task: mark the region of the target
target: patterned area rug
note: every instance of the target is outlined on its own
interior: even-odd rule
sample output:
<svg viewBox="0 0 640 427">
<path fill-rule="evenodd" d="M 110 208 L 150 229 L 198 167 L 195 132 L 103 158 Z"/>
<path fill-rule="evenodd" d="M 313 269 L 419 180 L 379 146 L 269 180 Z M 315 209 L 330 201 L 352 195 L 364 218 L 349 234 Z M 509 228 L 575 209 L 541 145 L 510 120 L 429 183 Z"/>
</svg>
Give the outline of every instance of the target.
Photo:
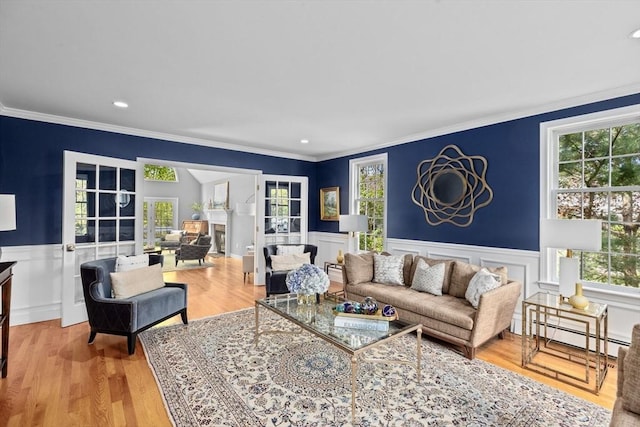
<svg viewBox="0 0 640 427">
<path fill-rule="evenodd" d="M 198 260 L 186 260 L 184 261 L 180 260 L 176 267 L 175 260 L 175 254 L 167 251 L 163 251 L 164 261 L 162 271 L 165 272 L 181 270 L 186 270 L 211 267 L 215 265 L 212 261 L 217 256 L 207 255 L 204 262 L 199 265 Z"/>
<path fill-rule="evenodd" d="M 262 335 L 257 347 L 253 346 L 254 315 L 253 308 L 179 325 L 150 329 L 139 336 L 166 403 L 170 419 L 178 426 L 351 426 L 350 361 L 346 354 L 308 333 Z M 357 377 L 358 385 L 356 426 L 607 426 L 610 418 L 608 410 L 478 359 L 471 361 L 452 350 L 423 338 L 422 382 L 416 383 L 415 367 L 395 364 L 361 363 Z M 415 335 L 408 335 L 369 351 L 365 357 L 374 358 L 392 357 L 412 361 L 415 356 Z M 297 330 L 290 323 L 265 310 L 260 311 L 261 328 Z"/>
</svg>

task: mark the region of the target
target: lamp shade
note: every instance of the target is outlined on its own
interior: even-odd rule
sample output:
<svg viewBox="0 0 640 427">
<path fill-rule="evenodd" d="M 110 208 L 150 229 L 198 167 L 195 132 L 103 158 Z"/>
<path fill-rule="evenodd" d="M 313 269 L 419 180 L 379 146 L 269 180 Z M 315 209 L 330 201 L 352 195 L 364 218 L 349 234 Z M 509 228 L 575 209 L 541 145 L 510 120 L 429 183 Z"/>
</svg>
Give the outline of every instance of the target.
<svg viewBox="0 0 640 427">
<path fill-rule="evenodd" d="M 562 249 L 590 251 L 598 251 L 601 249 L 602 233 L 602 220 L 549 219 L 541 220 L 540 229 L 540 246 L 544 248 L 548 247 Z"/>
<path fill-rule="evenodd" d="M 16 218 L 15 199 L 15 195 L 0 194 L 0 231 L 8 231 L 16 229 Z"/>
<path fill-rule="evenodd" d="M 339 215 L 339 232 L 364 232 L 368 230 L 368 219 L 366 215 Z"/>
</svg>

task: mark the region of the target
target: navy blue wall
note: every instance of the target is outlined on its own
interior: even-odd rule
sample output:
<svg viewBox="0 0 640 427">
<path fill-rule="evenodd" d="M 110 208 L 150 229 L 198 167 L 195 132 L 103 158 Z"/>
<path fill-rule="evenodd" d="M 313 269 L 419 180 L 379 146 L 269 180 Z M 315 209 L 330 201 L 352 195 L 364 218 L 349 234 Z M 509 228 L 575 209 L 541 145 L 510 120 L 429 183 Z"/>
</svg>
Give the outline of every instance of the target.
<svg viewBox="0 0 640 427">
<path fill-rule="evenodd" d="M 339 186 L 341 190 L 341 213 L 348 213 L 349 159 L 384 152 L 388 152 L 388 186 L 387 237 L 397 238 L 539 251 L 539 190 L 540 142 L 539 127 L 542 122 L 626 106 L 640 103 L 640 94 L 628 96 L 538 115 L 454 133 L 347 157 L 320 162 L 317 169 L 317 188 Z M 434 158 L 449 143 L 458 146 L 465 155 L 477 155 L 485 157 L 488 162 L 486 179 L 494 194 L 492 203 L 478 210 L 469 226 L 463 227 L 447 224 L 432 226 L 427 223 L 422 209 L 411 201 L 412 190 L 417 180 L 417 167 L 422 160 Z M 319 213 L 310 218 L 310 228 L 317 231 L 338 232 L 338 222 L 319 221 Z"/>
<path fill-rule="evenodd" d="M 315 163 L 186 144 L 41 122 L 0 116 L 0 193 L 16 195 L 17 231 L 0 232 L 0 246 L 28 245 L 62 243 L 62 207 L 63 151 L 67 150 L 133 160 L 140 157 L 261 170 L 269 174 L 295 175 L 308 176 L 310 188 L 316 188 Z"/>
</svg>

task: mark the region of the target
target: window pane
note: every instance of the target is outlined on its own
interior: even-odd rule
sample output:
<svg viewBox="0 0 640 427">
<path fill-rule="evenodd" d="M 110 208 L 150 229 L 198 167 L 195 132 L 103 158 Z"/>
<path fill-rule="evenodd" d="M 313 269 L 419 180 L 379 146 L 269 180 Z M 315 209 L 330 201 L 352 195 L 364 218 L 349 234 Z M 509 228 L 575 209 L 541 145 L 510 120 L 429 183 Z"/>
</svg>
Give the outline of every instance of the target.
<svg viewBox="0 0 640 427">
<path fill-rule="evenodd" d="M 120 220 L 119 237 L 119 241 L 133 241 L 135 238 L 135 220 L 131 219 L 124 220 Z"/>
<path fill-rule="evenodd" d="M 76 181 L 76 188 L 91 189 L 96 189 L 96 166 L 88 164 L 79 163 L 77 164 Z"/>
<path fill-rule="evenodd" d="M 612 156 L 630 154 L 635 154 L 640 152 L 640 123 L 635 123 L 617 127 L 612 129 Z"/>
<path fill-rule="evenodd" d="M 612 186 L 629 186 L 638 185 L 640 182 L 640 155 L 635 155 L 631 156 L 614 158 L 612 160 Z"/>
<path fill-rule="evenodd" d="M 99 193 L 99 216 L 106 217 L 104 216 L 112 217 L 116 217 L 116 200 L 115 202 L 116 195 L 112 193 Z"/>
<path fill-rule="evenodd" d="M 582 188 L 582 164 L 578 162 L 573 162 L 571 163 L 564 163 L 559 165 L 558 188 L 573 189 L 577 189 Z"/>
<path fill-rule="evenodd" d="M 621 285 L 636 288 L 640 287 L 640 277 L 638 269 L 639 264 L 637 255 L 627 255 L 611 254 L 611 280 L 612 284 Z"/>
<path fill-rule="evenodd" d="M 584 186 L 589 188 L 607 186 L 609 185 L 609 160 L 607 159 L 592 160 L 584 162 Z"/>
<path fill-rule="evenodd" d="M 605 129 L 598 129 L 585 132 L 584 139 L 584 159 L 590 159 L 602 157 L 607 157 L 609 154 L 609 128 Z"/>
<path fill-rule="evenodd" d="M 114 242 L 116 239 L 116 220 L 99 220 L 98 223 L 99 231 L 98 237 L 100 242 Z"/>
<path fill-rule="evenodd" d="M 120 169 L 120 189 L 131 192 L 135 192 L 135 170 L 127 169 Z"/>
<path fill-rule="evenodd" d="M 559 137 L 559 161 L 562 162 L 572 160 L 581 160 L 582 156 L 582 133 L 576 133 L 574 134 L 563 135 Z"/>
</svg>

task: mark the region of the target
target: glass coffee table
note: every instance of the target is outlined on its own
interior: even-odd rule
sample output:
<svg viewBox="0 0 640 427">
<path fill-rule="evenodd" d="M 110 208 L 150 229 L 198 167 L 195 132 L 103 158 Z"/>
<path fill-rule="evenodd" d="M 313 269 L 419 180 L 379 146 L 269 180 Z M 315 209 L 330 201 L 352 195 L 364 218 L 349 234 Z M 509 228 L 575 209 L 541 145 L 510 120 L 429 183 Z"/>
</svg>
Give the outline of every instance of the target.
<svg viewBox="0 0 640 427">
<path fill-rule="evenodd" d="M 421 361 L 422 357 L 421 344 L 422 324 L 416 324 L 407 325 L 396 321 L 390 321 L 388 331 L 378 331 L 347 328 L 334 326 L 334 317 L 333 309 L 342 299 L 322 299 L 316 304 L 308 305 L 298 304 L 296 294 L 283 294 L 261 299 L 255 301 L 255 320 L 254 345 L 257 346 L 261 335 L 277 333 L 299 333 L 303 330 L 311 333 L 348 354 L 351 360 L 351 402 L 352 422 L 355 422 L 356 391 L 357 387 L 356 375 L 359 362 L 395 363 L 413 365 L 410 361 L 386 359 L 368 359 L 361 356 L 365 352 L 374 347 L 415 331 L 417 337 L 415 366 L 417 374 L 417 380 L 421 381 Z M 259 331 L 259 314 L 261 306 L 302 328 L 298 331 L 267 330 Z"/>
</svg>

